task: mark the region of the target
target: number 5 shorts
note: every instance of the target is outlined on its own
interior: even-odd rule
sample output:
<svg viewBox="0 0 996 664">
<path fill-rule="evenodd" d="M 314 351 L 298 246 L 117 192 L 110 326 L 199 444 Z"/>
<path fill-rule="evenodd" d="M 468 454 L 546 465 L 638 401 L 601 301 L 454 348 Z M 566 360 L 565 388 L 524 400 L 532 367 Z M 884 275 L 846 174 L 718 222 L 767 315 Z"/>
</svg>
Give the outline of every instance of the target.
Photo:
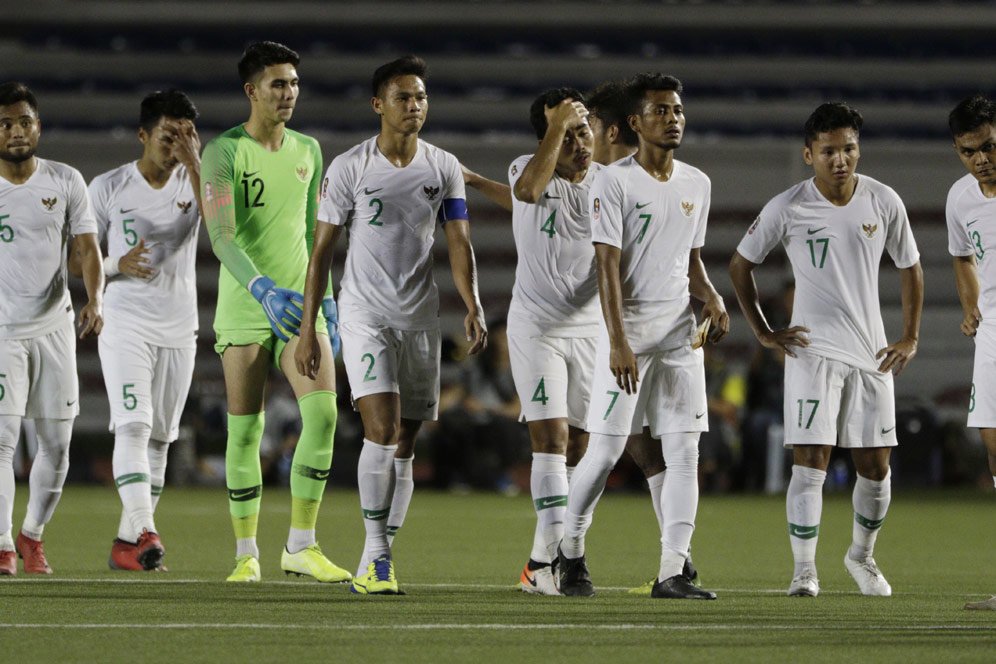
<svg viewBox="0 0 996 664">
<path fill-rule="evenodd" d="M 856 448 L 888 447 L 897 445 L 893 378 L 891 373 L 883 374 L 876 371 L 866 371 L 833 359 L 796 350 L 798 358 L 785 357 L 784 427 L 786 448 L 795 445 L 823 445 Z"/>
<path fill-rule="evenodd" d="M 609 342 L 604 330 L 599 339 L 592 385 L 587 430 L 592 433 L 627 436 L 641 431 L 644 423 L 648 424 L 653 437 L 658 438 L 664 434 L 708 431 L 707 399 L 704 366 L 704 355 L 702 349 L 693 350 L 689 347 L 643 353 L 636 356 L 639 379 L 636 394 L 628 394 L 618 386 L 609 366 Z"/>
<path fill-rule="evenodd" d="M 39 337 L 26 339 L 0 339 L 0 414 L 37 419 L 73 419 L 79 414 L 79 390 L 76 359 L 76 339 L 72 323 L 67 324 L 48 334 Z"/>
<path fill-rule="evenodd" d="M 440 332 L 438 328 L 426 330 L 403 330 L 381 325 L 353 321 L 340 323 L 343 358 L 350 386 L 353 403 L 362 397 L 380 393 L 396 393 L 400 395 L 401 418 L 424 421 L 437 420 L 440 388 Z"/>
<path fill-rule="evenodd" d="M 527 336 L 508 334 L 509 352 L 512 372 L 524 419 L 528 422 L 541 420 L 567 418 L 569 426 L 585 429 L 597 340 L 597 337 L 561 338 L 541 335 Z"/>
</svg>

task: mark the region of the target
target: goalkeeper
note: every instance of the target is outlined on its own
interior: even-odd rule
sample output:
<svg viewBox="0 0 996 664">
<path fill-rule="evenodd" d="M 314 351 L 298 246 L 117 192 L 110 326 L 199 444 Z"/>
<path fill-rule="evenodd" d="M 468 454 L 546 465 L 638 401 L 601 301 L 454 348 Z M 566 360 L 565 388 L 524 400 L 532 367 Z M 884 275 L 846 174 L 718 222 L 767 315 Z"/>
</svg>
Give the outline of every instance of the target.
<svg viewBox="0 0 996 664">
<path fill-rule="evenodd" d="M 347 582 L 352 575 L 327 560 L 315 540 L 315 525 L 325 484 L 330 473 L 334 432 L 337 419 L 333 349 L 337 342 L 337 319 L 330 289 L 322 302 L 325 320 L 307 321 L 320 329 L 319 344 L 325 361 L 314 380 L 295 371 L 294 355 L 301 318 L 302 291 L 313 238 L 322 161 L 319 145 L 314 139 L 286 128 L 298 99 L 297 53 L 274 42 L 257 42 L 248 47 L 237 67 L 251 108 L 249 120 L 221 134 L 206 146 L 202 162 L 202 197 L 205 220 L 214 252 L 221 262 L 215 323 L 216 351 L 221 355 L 226 387 L 228 418 L 226 473 L 230 510 L 236 538 L 236 565 L 228 582 L 253 582 L 261 579 L 256 535 L 262 488 L 259 448 L 264 425 L 264 393 L 271 362 L 288 378 L 299 404 L 303 426 L 293 460 L 291 479 L 292 504 L 290 530 L 280 565 L 287 574 L 309 575 L 322 582 Z"/>
</svg>

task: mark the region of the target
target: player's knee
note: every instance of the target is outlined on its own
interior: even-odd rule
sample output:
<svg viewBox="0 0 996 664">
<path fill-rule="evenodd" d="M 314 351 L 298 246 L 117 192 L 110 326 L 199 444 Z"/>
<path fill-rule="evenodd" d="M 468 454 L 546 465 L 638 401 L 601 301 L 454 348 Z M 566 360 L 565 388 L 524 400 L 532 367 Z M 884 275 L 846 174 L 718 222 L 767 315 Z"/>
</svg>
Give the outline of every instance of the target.
<svg viewBox="0 0 996 664">
<path fill-rule="evenodd" d="M 128 446 L 140 446 L 143 448 L 147 445 L 152 433 L 151 426 L 144 422 L 129 422 L 115 427 L 115 445 L 121 444 Z"/>
<path fill-rule="evenodd" d="M 249 415 L 228 415 L 228 429 L 227 444 L 229 448 L 258 448 L 262 437 L 265 422 L 263 412 Z"/>
<path fill-rule="evenodd" d="M 699 451 L 698 445 L 699 437 L 698 433 L 680 433 L 678 434 L 666 434 L 662 436 L 661 443 L 663 459 L 669 472 L 683 472 L 696 471 L 698 465 Z"/>
<path fill-rule="evenodd" d="M 398 445 L 400 436 L 400 424 L 399 422 L 388 419 L 386 420 L 379 420 L 371 423 L 365 427 L 365 437 L 374 442 L 384 445 Z"/>
<path fill-rule="evenodd" d="M 314 439 L 331 442 L 333 440 L 337 421 L 337 407 L 335 393 L 326 391 L 312 392 L 298 400 L 302 421 L 302 425 Z"/>
</svg>

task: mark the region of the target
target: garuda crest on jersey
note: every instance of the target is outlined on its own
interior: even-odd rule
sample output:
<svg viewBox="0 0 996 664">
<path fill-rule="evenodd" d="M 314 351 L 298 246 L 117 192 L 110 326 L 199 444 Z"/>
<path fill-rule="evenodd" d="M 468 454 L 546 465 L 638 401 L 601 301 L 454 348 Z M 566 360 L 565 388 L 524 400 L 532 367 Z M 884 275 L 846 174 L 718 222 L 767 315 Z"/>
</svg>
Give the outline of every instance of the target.
<svg viewBox="0 0 996 664">
<path fill-rule="evenodd" d="M 869 223 L 867 224 L 862 224 L 861 228 L 866 238 L 870 239 L 874 237 L 878 229 L 878 224 L 873 224 Z"/>
<path fill-rule="evenodd" d="M 189 211 L 192 205 L 192 201 L 188 201 L 184 202 L 179 200 L 177 203 L 178 208 L 185 214 Z"/>
<path fill-rule="evenodd" d="M 439 193 L 440 189 L 439 187 L 425 186 L 424 185 L 423 190 L 429 201 L 433 201 Z"/>
<path fill-rule="evenodd" d="M 48 211 L 52 211 L 57 202 L 56 196 L 51 198 L 44 198 L 40 200 L 44 206 Z"/>
<path fill-rule="evenodd" d="M 681 203 L 681 207 L 683 214 L 687 217 L 691 217 L 692 214 L 695 208 L 695 206 L 693 202 L 683 200 Z"/>
</svg>

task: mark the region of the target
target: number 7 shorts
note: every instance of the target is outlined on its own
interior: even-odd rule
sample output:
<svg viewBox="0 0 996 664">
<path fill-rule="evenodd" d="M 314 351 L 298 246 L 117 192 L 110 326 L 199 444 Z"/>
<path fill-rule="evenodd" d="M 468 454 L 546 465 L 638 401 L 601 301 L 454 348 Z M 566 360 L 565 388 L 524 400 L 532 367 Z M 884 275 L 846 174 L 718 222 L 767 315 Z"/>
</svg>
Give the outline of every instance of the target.
<svg viewBox="0 0 996 664">
<path fill-rule="evenodd" d="M 437 419 L 440 388 L 440 333 L 438 329 L 420 330 L 403 330 L 381 325 L 353 321 L 341 323 L 340 328 L 343 358 L 354 404 L 361 397 L 381 393 L 396 393 L 400 395 L 401 418 L 431 422 Z"/>
<path fill-rule="evenodd" d="M 76 358 L 76 340 L 72 323 L 67 324 L 48 334 L 34 338 L 24 339 L 0 339 L 0 414 L 29 418 L 74 419 L 79 413 L 79 391 Z"/>
<path fill-rule="evenodd" d="M 836 360 L 796 350 L 798 357 L 785 357 L 784 431 L 786 448 L 794 445 L 823 445 L 856 448 L 888 447 L 897 445 L 894 390 L 892 374 L 863 370 Z"/>
<path fill-rule="evenodd" d="M 116 427 L 135 422 L 145 423 L 151 427 L 153 439 L 168 442 L 175 441 L 178 437 L 180 420 L 187 398 L 191 383 L 196 352 L 196 348 L 169 348 L 149 344 L 132 334 L 117 334 L 105 328 L 98 338 L 98 347 L 111 416 L 109 430 L 113 432 Z"/>
<path fill-rule="evenodd" d="M 644 423 L 648 423 L 653 437 L 658 438 L 664 434 L 708 431 L 707 397 L 706 392 L 703 350 L 687 347 L 664 351 L 641 353 L 636 356 L 639 379 L 636 394 L 628 394 L 618 386 L 609 366 L 609 343 L 604 331 L 599 340 L 592 386 L 587 430 L 592 433 L 627 436 L 641 431 Z"/>
<path fill-rule="evenodd" d="M 597 337 L 563 338 L 544 336 L 523 336 L 508 334 L 509 352 L 512 372 L 524 419 L 528 422 L 541 420 L 567 418 L 569 426 L 584 429 L 586 424 Z"/>
</svg>

